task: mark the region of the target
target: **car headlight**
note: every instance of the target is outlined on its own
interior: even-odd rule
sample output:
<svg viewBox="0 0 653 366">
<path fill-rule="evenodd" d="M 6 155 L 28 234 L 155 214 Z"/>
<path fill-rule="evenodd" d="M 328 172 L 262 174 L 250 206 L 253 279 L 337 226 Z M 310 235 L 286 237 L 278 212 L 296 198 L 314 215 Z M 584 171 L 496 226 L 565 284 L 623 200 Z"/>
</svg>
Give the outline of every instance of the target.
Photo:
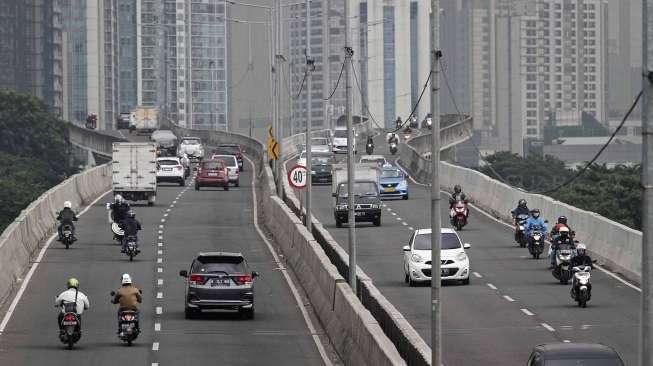
<svg viewBox="0 0 653 366">
<path fill-rule="evenodd" d="M 345 204 L 341 205 L 337 205 L 336 208 L 338 210 L 347 210 L 348 206 Z"/>
<path fill-rule="evenodd" d="M 380 204 L 371 204 L 371 208 L 374 209 L 378 209 L 380 208 Z"/>
<path fill-rule="evenodd" d="M 407 189 L 407 184 L 406 180 L 404 180 L 400 182 L 397 187 L 398 189 L 403 190 Z"/>
<path fill-rule="evenodd" d="M 311 173 L 312 174 L 316 174 L 316 171 L 312 170 Z"/>
<path fill-rule="evenodd" d="M 413 253 L 411 257 L 411 261 L 416 262 L 414 263 L 419 263 L 423 262 L 424 258 L 420 255 L 416 253 Z"/>
<path fill-rule="evenodd" d="M 466 253 L 462 252 L 460 253 L 456 256 L 456 260 L 459 262 L 464 261 L 468 258 L 467 257 Z"/>
</svg>

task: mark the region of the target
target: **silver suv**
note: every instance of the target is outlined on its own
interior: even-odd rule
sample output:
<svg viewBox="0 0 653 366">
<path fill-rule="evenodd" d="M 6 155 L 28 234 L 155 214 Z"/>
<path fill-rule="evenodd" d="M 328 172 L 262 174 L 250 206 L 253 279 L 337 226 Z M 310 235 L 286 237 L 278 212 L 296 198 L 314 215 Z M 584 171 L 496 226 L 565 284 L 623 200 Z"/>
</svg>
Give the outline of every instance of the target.
<svg viewBox="0 0 653 366">
<path fill-rule="evenodd" d="M 187 283 L 185 295 L 185 316 L 188 320 L 199 314 L 202 310 L 215 309 L 224 309 L 237 310 L 244 319 L 252 319 L 254 315 L 254 279 L 259 276 L 257 272 L 249 270 L 246 260 L 241 253 L 219 252 L 200 253 L 193 261 L 189 271 L 183 270 L 178 274 L 187 279 Z"/>
</svg>

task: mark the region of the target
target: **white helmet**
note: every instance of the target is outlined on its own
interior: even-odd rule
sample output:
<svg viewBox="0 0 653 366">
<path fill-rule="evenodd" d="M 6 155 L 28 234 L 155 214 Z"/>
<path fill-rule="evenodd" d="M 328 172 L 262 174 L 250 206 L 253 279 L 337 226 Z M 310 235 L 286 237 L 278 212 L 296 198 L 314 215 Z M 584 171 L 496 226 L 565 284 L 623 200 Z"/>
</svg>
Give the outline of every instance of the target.
<svg viewBox="0 0 653 366">
<path fill-rule="evenodd" d="M 586 245 L 582 243 L 578 243 L 576 247 L 577 253 L 580 255 L 584 255 L 586 251 Z"/>
<path fill-rule="evenodd" d="M 123 197 L 119 194 L 118 194 L 114 197 L 115 201 L 115 202 L 120 203 L 123 201 Z"/>
<path fill-rule="evenodd" d="M 65 201 L 63 205 L 64 205 L 64 208 L 72 208 L 72 203 L 69 201 Z"/>
<path fill-rule="evenodd" d="M 559 234 L 566 233 L 564 234 L 569 234 L 570 231 L 568 227 L 564 226 L 563 226 L 558 229 Z"/>
<path fill-rule="evenodd" d="M 130 275 L 126 273 L 122 275 L 122 285 L 131 284 L 132 284 L 132 280 Z"/>
</svg>

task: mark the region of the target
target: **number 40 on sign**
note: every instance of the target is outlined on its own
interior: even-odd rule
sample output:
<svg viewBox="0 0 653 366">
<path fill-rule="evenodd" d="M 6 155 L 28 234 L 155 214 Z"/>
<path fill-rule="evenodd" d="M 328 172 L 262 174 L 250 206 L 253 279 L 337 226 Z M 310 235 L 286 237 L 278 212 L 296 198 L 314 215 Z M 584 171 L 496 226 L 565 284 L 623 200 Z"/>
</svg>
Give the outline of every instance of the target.
<svg viewBox="0 0 653 366">
<path fill-rule="evenodd" d="M 299 165 L 294 165 L 288 173 L 288 178 L 289 184 L 295 188 L 301 189 L 305 187 L 308 177 L 307 170 L 305 166 Z"/>
</svg>

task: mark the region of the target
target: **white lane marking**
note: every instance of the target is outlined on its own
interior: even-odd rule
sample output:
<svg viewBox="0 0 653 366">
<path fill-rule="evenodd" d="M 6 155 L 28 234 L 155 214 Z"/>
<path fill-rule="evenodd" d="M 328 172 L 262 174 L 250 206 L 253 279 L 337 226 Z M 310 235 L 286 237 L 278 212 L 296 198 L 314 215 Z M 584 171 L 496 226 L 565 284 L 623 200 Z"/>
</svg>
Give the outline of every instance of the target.
<svg viewBox="0 0 653 366">
<path fill-rule="evenodd" d="M 163 268 L 159 267 L 158 269 L 157 267 L 157 272 L 160 273 L 164 272 L 163 271 Z"/>
<path fill-rule="evenodd" d="M 385 209 L 389 212 L 392 212 L 392 209 L 390 208 Z"/>
<path fill-rule="evenodd" d="M 167 217 L 168 215 L 168 213 L 166 213 L 162 216 Z"/>
<path fill-rule="evenodd" d="M 333 365 L 325 350 L 320 338 L 316 333 L 316 330 L 296 287 L 291 280 L 289 275 L 285 268 L 280 261 L 279 258 L 270 242 L 260 229 L 258 221 L 257 206 L 257 201 L 255 187 L 254 174 L 252 174 L 251 185 L 253 200 L 253 217 L 254 225 L 260 237 L 264 241 L 274 260 L 278 268 L 284 268 L 280 270 L 284 277 L 294 297 L 298 307 L 304 319 L 308 329 L 321 357 L 326 366 L 333 366 Z M 249 158 L 245 156 L 253 171 L 254 169 L 254 164 Z"/>
<path fill-rule="evenodd" d="M 158 255 L 162 255 L 163 253 L 163 251 L 162 250 L 158 250 L 157 253 Z"/>
<path fill-rule="evenodd" d="M 408 226 L 409 225 L 405 222 L 402 222 L 403 227 L 404 226 Z"/>
<path fill-rule="evenodd" d="M 398 213 L 392 212 L 390 213 L 394 216 L 398 215 L 396 214 Z"/>
<path fill-rule="evenodd" d="M 399 217 L 396 218 L 397 221 L 401 221 L 402 219 Z"/>
<path fill-rule="evenodd" d="M 595 263 L 594 266 L 604 273 L 638 292 L 642 292 L 641 288 L 620 277 L 614 273 Z M 469 206 L 473 208 L 478 212 L 484 215 L 490 219 L 508 228 L 513 229 L 512 225 L 501 220 L 486 212 L 479 207 L 475 205 L 470 203 Z M 399 167 L 410 179 L 414 184 L 422 186 L 428 186 L 428 185 L 420 183 L 414 180 L 403 167 L 399 164 L 397 162 L 399 158 L 395 158 L 395 166 Z M 530 258 L 526 256 L 525 258 Z"/>
<path fill-rule="evenodd" d="M 161 221 L 163 224 L 166 220 L 165 219 L 161 219 Z"/>
<path fill-rule="evenodd" d="M 172 208 L 173 208 L 176 206 L 173 204 L 169 206 Z"/>
<path fill-rule="evenodd" d="M 483 276 L 477 272 L 472 272 L 473 275 L 478 278 L 482 278 Z"/>
<path fill-rule="evenodd" d="M 414 228 L 411 226 L 409 226 L 409 230 L 414 231 Z"/>
<path fill-rule="evenodd" d="M 156 298 L 158 299 L 162 299 L 163 297 L 163 292 L 157 292 Z"/>
<path fill-rule="evenodd" d="M 383 207 L 386 207 L 386 204 L 382 204 Z"/>
<path fill-rule="evenodd" d="M 541 324 L 543 327 L 551 332 L 555 332 L 555 329 L 546 323 L 541 323 Z"/>
<path fill-rule="evenodd" d="M 158 234 L 163 234 L 163 232 L 164 231 L 160 230 L 159 229 Z"/>
<path fill-rule="evenodd" d="M 156 307 L 156 314 L 158 315 L 162 314 L 163 309 L 161 308 L 163 307 Z"/>
<path fill-rule="evenodd" d="M 161 323 L 155 323 L 154 331 L 157 332 L 161 330 Z"/>
<path fill-rule="evenodd" d="M 563 343 L 570 343 L 570 340 L 563 340 Z"/>
<path fill-rule="evenodd" d="M 159 225 L 159 228 L 162 229 L 164 228 L 164 225 Z"/>
<path fill-rule="evenodd" d="M 528 309 L 523 308 L 521 309 L 520 309 L 524 314 L 529 316 L 533 316 L 536 315 L 528 310 Z"/>
<path fill-rule="evenodd" d="M 157 366 L 160 364 L 156 363 L 151 363 L 151 366 Z"/>
<path fill-rule="evenodd" d="M 159 342 L 154 342 L 152 346 L 152 350 L 154 351 L 158 351 L 159 349 Z"/>
<path fill-rule="evenodd" d="M 158 286 L 162 286 L 163 284 L 163 279 L 157 279 L 157 284 Z"/>
<path fill-rule="evenodd" d="M 165 212 L 169 212 L 172 210 L 169 208 L 165 210 L 167 211 Z"/>
<path fill-rule="evenodd" d="M 162 258 L 157 258 L 157 263 L 162 263 Z"/>
<path fill-rule="evenodd" d="M 487 286 L 492 289 L 495 290 L 497 290 L 497 287 L 490 283 L 487 283 Z"/>
<path fill-rule="evenodd" d="M 57 233 L 48 238 L 48 239 L 30 268 L 13 300 L 10 305 L 4 317 L 0 323 L 0 335 L 2 334 L 12 316 L 26 289 L 30 281 L 38 266 L 52 242 L 57 237 Z M 85 213 L 96 203 L 112 191 L 110 190 L 103 193 L 83 209 L 77 216 L 81 216 Z"/>
<path fill-rule="evenodd" d="M 510 302 L 514 302 L 515 300 L 509 296 L 508 295 L 504 295 L 503 298 Z"/>
<path fill-rule="evenodd" d="M 162 248 L 163 244 L 162 242 L 158 242 L 157 244 L 160 248 L 161 246 Z"/>
<path fill-rule="evenodd" d="M 159 235 L 158 238 L 158 240 L 162 240 L 163 238 L 163 236 Z"/>
</svg>

